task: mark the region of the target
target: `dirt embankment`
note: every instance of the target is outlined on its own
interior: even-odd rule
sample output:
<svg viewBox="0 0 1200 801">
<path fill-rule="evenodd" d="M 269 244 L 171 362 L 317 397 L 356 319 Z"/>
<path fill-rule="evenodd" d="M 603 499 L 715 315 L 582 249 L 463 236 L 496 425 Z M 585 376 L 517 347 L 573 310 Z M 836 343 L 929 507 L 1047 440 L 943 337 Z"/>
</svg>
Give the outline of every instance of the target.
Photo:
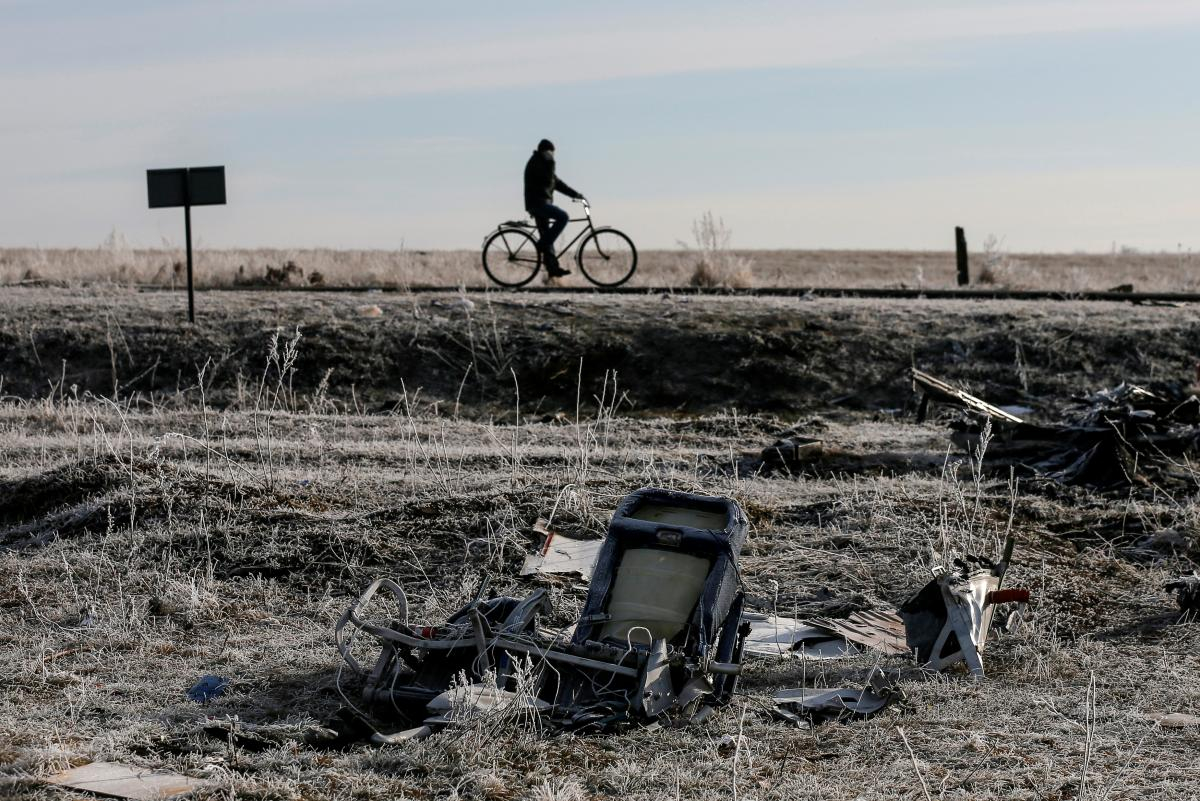
<svg viewBox="0 0 1200 801">
<path fill-rule="evenodd" d="M 698 412 L 724 408 L 800 411 L 838 406 L 864 409 L 901 407 L 909 397 L 905 370 L 912 364 L 968 387 L 997 403 L 1020 403 L 1128 380 L 1144 382 L 1189 376 L 1200 353 L 1200 311 L 1191 307 L 1148 307 L 1107 303 L 992 301 L 979 302 L 640 296 L 471 295 L 468 303 L 454 295 L 202 293 L 198 296 L 199 324 L 187 326 L 182 294 L 116 291 L 8 289 L 0 300 L 0 394 L 33 397 L 74 391 L 121 397 L 196 393 L 202 382 L 209 403 L 252 404 L 259 383 L 283 381 L 299 397 L 313 394 L 375 410 L 392 409 L 404 396 L 498 414 L 512 408 L 517 385 L 523 412 L 573 411 L 578 396 L 591 407 L 613 370 L 632 410 Z M 290 364 L 287 346 L 297 330 L 302 334 Z M 277 331 L 278 357 L 272 362 L 268 352 Z"/>
</svg>

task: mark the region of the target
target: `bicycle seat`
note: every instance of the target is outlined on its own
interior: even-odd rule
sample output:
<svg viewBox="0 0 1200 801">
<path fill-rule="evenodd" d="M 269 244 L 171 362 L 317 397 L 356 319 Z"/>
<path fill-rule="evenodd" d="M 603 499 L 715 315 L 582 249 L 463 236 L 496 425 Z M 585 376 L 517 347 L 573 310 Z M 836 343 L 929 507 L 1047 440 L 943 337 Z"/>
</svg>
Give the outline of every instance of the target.
<svg viewBox="0 0 1200 801">
<path fill-rule="evenodd" d="M 502 223 L 501 227 L 535 228 L 533 223 L 526 220 L 510 220 Z"/>
</svg>

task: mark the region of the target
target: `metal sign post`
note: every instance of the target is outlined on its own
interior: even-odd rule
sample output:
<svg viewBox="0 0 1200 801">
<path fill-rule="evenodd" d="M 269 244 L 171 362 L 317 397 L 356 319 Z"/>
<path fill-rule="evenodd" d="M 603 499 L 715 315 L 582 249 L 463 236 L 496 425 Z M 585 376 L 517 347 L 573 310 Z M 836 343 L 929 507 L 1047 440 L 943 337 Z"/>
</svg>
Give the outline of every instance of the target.
<svg viewBox="0 0 1200 801">
<path fill-rule="evenodd" d="M 185 235 L 187 259 L 188 322 L 194 323 L 193 261 L 190 210 L 193 205 L 224 205 L 226 201 L 224 166 L 146 170 L 149 208 L 184 207 Z"/>
</svg>

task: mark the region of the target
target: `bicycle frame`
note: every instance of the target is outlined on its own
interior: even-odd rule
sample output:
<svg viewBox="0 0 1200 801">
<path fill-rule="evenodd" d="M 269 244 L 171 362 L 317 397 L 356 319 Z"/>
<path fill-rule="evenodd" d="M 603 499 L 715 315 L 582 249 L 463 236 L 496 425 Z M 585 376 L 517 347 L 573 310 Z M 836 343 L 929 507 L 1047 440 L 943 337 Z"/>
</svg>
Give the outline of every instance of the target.
<svg viewBox="0 0 1200 801">
<path fill-rule="evenodd" d="M 578 242 L 588 234 L 595 231 L 590 214 L 590 207 L 585 206 L 585 217 L 579 218 L 568 218 L 568 224 L 578 222 L 586 222 L 587 226 L 579 230 L 578 232 L 562 250 L 556 254 L 556 258 L 561 258 Z"/>
<path fill-rule="evenodd" d="M 585 217 L 576 218 L 569 218 L 567 222 L 568 224 L 580 222 L 586 222 L 586 227 L 582 228 L 578 232 L 560 251 L 556 253 L 556 258 L 561 258 L 567 253 L 580 241 L 589 234 L 595 232 L 595 228 L 590 214 L 590 205 L 584 200 Z M 536 245 L 540 242 L 540 232 L 536 226 L 536 217 L 533 231 L 529 233 Z"/>
</svg>

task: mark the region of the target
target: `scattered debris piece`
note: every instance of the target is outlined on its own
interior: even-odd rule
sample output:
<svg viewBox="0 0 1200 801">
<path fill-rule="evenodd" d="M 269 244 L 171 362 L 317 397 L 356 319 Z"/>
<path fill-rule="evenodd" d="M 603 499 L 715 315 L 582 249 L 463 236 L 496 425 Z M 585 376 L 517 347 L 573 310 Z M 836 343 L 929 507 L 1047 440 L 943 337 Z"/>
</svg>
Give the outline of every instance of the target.
<svg viewBox="0 0 1200 801">
<path fill-rule="evenodd" d="M 922 391 L 923 395 L 917 410 L 917 422 L 924 422 L 927 417 L 930 402 L 934 401 L 965 408 L 975 413 L 994 420 L 999 420 L 1011 423 L 1022 423 L 1021 419 L 966 392 L 958 389 L 922 371 L 913 368 L 911 371 L 914 388 Z"/>
<path fill-rule="evenodd" d="M 229 686 L 229 679 L 213 675 L 205 675 L 187 691 L 188 699 L 198 703 L 207 703 L 225 693 Z"/>
<path fill-rule="evenodd" d="M 884 610 L 856 611 L 843 620 L 816 618 L 806 622 L 749 613 L 742 616 L 751 626 L 745 647 L 748 654 L 781 656 L 794 653 L 809 658 L 841 658 L 870 649 L 894 656 L 914 653 L 919 663 L 939 671 L 963 661 L 974 676 L 983 677 L 982 654 L 997 606 L 1004 604 L 1026 604 L 1030 593 L 1021 589 L 1001 590 L 1001 583 L 1012 557 L 1013 541 L 1010 536 L 1000 561 L 971 556 L 955 562 L 955 570 L 937 569 L 933 579 L 896 611 Z"/>
<path fill-rule="evenodd" d="M 543 542 L 538 551 L 527 557 L 520 571 L 520 576 L 555 573 L 576 573 L 586 580 L 590 579 L 595 561 L 603 540 L 583 540 L 567 537 L 548 528 L 550 522 L 543 518 L 538 518 L 534 526 L 534 531 L 544 536 Z"/>
<path fill-rule="evenodd" d="M 1181 728 L 1200 727 L 1200 716 L 1183 713 L 1163 713 L 1153 712 L 1143 714 L 1144 718 L 1151 721 L 1164 728 Z"/>
<path fill-rule="evenodd" d="M 918 662 L 939 671 L 962 661 L 975 677 L 984 677 L 982 655 L 996 606 L 1000 604 L 1029 602 L 1028 590 L 1001 590 L 1001 583 L 1011 560 L 1014 540 L 1009 536 L 1002 557 L 994 562 L 986 558 L 969 556 L 954 563 L 955 570 L 940 569 L 935 572 L 935 578 L 904 604 L 899 611 L 905 627 L 908 647 L 916 653 Z"/>
<path fill-rule="evenodd" d="M 898 686 L 898 677 L 876 668 L 871 671 L 864 689 L 844 688 L 819 690 L 806 688 L 783 690 L 774 695 L 775 712 L 778 717 L 802 725 L 809 720 L 833 719 L 850 716 L 868 717 L 875 714 L 894 701 L 902 699 L 903 695 Z"/>
<path fill-rule="evenodd" d="M 904 621 L 893 611 L 862 611 L 852 613 L 845 620 L 815 619 L 812 623 L 834 635 L 841 637 L 848 642 L 855 643 L 888 655 L 900 655 L 912 652 L 907 643 Z"/>
<path fill-rule="evenodd" d="M 831 659 L 842 658 L 862 652 L 845 638 L 833 633 L 827 628 L 814 625 L 792 618 L 784 618 L 744 611 L 742 619 L 750 623 L 750 631 L 746 638 L 744 649 L 747 655 L 782 658 L 797 657 L 808 659 Z"/>
<path fill-rule="evenodd" d="M 452 713 L 476 713 L 509 710 L 528 710 L 539 713 L 549 710 L 550 705 L 541 699 L 525 694 L 498 688 L 488 683 L 479 682 L 466 685 L 456 685 L 435 697 L 426 705 L 426 709 L 433 717 L 426 720 L 426 723 L 442 723 L 450 721 Z"/>
<path fill-rule="evenodd" d="M 425 739 L 433 733 L 433 729 L 428 725 L 421 726 L 412 728 L 391 734 L 387 734 L 376 732 L 371 735 L 371 742 L 378 745 L 383 745 L 396 744 L 407 741 L 417 741 Z"/>
<path fill-rule="evenodd" d="M 820 439 L 793 435 L 780 438 L 761 452 L 761 461 L 762 469 L 771 470 L 795 471 L 805 464 L 819 460 L 824 453 L 824 442 Z"/>
<path fill-rule="evenodd" d="M 1190 575 L 1185 575 L 1163 586 L 1167 591 L 1176 593 L 1181 611 L 1195 613 L 1200 611 L 1200 573 L 1194 572 Z"/>
<path fill-rule="evenodd" d="M 118 763 L 102 762 L 94 762 L 50 776 L 48 780 L 52 784 L 135 801 L 162 799 L 184 794 L 208 785 L 208 782 L 172 772 L 154 771 Z"/>
<path fill-rule="evenodd" d="M 537 707 L 551 723 L 564 728 L 604 729 L 630 722 L 649 722 L 668 713 L 691 719 L 703 706 L 727 702 L 735 689 L 750 623 L 741 621 L 743 599 L 736 562 L 749 527 L 739 506 L 729 499 L 648 488 L 627 495 L 619 504 L 597 555 L 583 612 L 570 637 L 539 630 L 538 615 L 550 611 L 546 591 L 539 589 L 524 599 L 507 597 L 477 598 L 440 626 L 413 628 L 407 622 L 407 601 L 401 588 L 390 579 L 378 578 L 344 614 L 334 629 L 338 647 L 347 663 L 366 677 L 363 699 L 374 707 L 410 717 L 453 688 L 460 673 L 474 686 L 495 679 L 490 697 L 495 705 L 518 688 L 516 670 L 522 663 L 535 669 Z M 392 595 L 401 612 L 385 626 L 363 620 L 359 612 L 381 588 Z M 382 648 L 372 670 L 363 669 L 351 652 L 349 627 L 375 637 Z"/>
<path fill-rule="evenodd" d="M 744 451 L 737 461 L 735 468 L 738 475 L 760 475 L 776 473 L 796 474 L 803 473 L 806 467 L 821 461 L 827 454 L 823 439 L 800 435 L 792 431 L 786 431 L 770 445 L 760 451 Z"/>
<path fill-rule="evenodd" d="M 810 621 L 746 612 L 736 563 L 749 526 L 742 510 L 729 500 L 649 488 L 633 492 L 619 503 L 604 540 L 596 543 L 563 537 L 540 519 L 534 529 L 546 536 L 542 550 L 527 561 L 523 574 L 569 572 L 591 577 L 584 609 L 569 633 L 545 631 L 539 624 L 551 610 L 545 588 L 522 598 L 479 595 L 440 626 L 410 626 L 407 600 L 400 586 L 387 578 L 376 579 L 346 611 L 334 629 L 343 659 L 365 677 L 363 698 L 371 708 L 424 724 L 392 734 L 371 736 L 377 744 L 422 737 L 452 722 L 459 713 L 506 711 L 534 715 L 541 723 L 563 729 L 605 730 L 626 724 L 683 723 L 701 720 L 733 695 L 745 655 L 834 659 L 874 650 L 886 655 L 914 654 L 919 663 L 939 671 L 963 661 L 974 677 L 984 676 L 982 654 L 997 605 L 1027 603 L 1028 591 L 1000 588 L 1014 549 L 1011 535 L 999 561 L 969 555 L 935 571 L 935 578 L 898 610 L 853 610 L 846 619 L 817 618 Z M 775 698 L 778 716 L 797 722 L 817 717 L 873 714 L 897 697 L 896 678 L 874 669 L 864 689 L 788 690 Z M 381 589 L 392 596 L 398 611 L 387 623 L 367 622 L 360 613 Z M 379 642 L 380 652 L 370 671 L 358 663 L 349 646 L 356 633 L 366 633 Z"/>
<path fill-rule="evenodd" d="M 980 417 L 992 424 L 985 459 L 996 466 L 1011 466 L 1062 484 L 1087 486 L 1105 492 L 1139 485 L 1169 490 L 1196 490 L 1197 478 L 1188 461 L 1200 455 L 1200 401 L 1184 381 L 1163 382 L 1147 388 L 1127 383 L 1074 400 L 1059 423 L 1034 425 L 917 370 L 913 370 L 914 384 L 927 392 L 918 411 L 918 421 L 923 420 L 929 398 L 962 406 L 973 419 L 952 423 L 954 444 L 969 452 L 976 452 L 985 434 Z"/>
</svg>

